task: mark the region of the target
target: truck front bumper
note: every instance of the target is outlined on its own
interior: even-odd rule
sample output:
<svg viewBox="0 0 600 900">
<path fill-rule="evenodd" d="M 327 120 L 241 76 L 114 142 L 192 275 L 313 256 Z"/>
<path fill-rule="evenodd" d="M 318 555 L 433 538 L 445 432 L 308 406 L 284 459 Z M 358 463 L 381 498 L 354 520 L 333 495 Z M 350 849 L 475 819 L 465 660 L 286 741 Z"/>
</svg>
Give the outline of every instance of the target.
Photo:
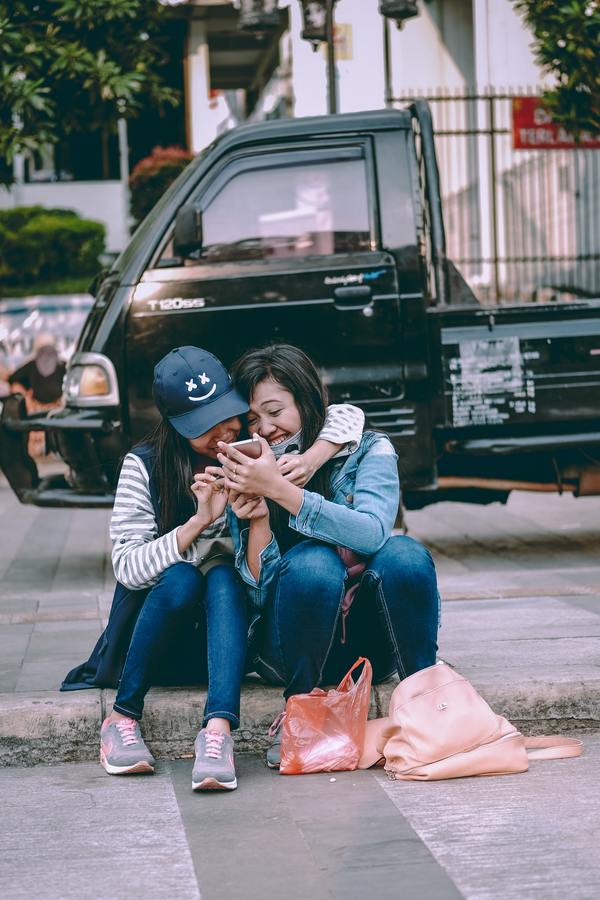
<svg viewBox="0 0 600 900">
<path fill-rule="evenodd" d="M 108 458 L 106 452 L 99 454 L 99 444 L 105 452 L 107 446 L 114 446 L 108 457 L 116 460 L 120 455 L 120 423 L 112 418 L 101 418 L 96 411 L 69 409 L 53 410 L 48 413 L 27 415 L 23 396 L 15 394 L 1 401 L 0 428 L 0 467 L 14 492 L 22 503 L 46 507 L 103 508 L 113 506 L 114 493 L 110 471 L 101 460 Z M 58 454 L 67 465 L 67 473 L 40 477 L 36 463 L 28 451 L 28 436 L 30 431 L 45 431 L 47 441 L 47 449 Z"/>
</svg>

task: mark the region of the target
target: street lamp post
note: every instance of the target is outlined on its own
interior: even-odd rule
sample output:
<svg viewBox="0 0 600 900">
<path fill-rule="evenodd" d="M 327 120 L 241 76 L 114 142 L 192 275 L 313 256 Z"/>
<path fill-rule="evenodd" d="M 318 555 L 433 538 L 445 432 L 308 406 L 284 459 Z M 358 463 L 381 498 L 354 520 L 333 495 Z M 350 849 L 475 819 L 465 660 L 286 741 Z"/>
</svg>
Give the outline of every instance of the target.
<svg viewBox="0 0 600 900">
<path fill-rule="evenodd" d="M 334 23 L 334 6 L 335 0 L 326 0 L 326 36 L 327 58 L 328 98 L 328 110 L 329 114 L 333 114 L 337 113 L 337 92 L 335 62 Z"/>
<path fill-rule="evenodd" d="M 303 20 L 302 38 L 308 40 L 313 46 L 313 50 L 317 49 L 319 44 L 325 42 L 327 51 L 328 109 L 329 114 L 337 112 L 337 92 L 335 62 L 334 25 L 334 7 L 337 0 L 300 0 L 302 8 Z"/>
<path fill-rule="evenodd" d="M 416 0 L 379 0 L 379 11 L 383 19 L 384 67 L 385 93 L 385 104 L 387 108 L 393 106 L 393 92 L 390 35 L 390 28 L 389 23 L 390 19 L 395 20 L 398 29 L 402 29 L 405 21 L 418 15 L 418 8 Z"/>
<path fill-rule="evenodd" d="M 388 109 L 393 106 L 393 99 L 394 95 L 392 78 L 391 57 L 390 29 L 388 17 L 382 17 L 383 29 L 384 61 L 384 95 L 385 105 Z"/>
</svg>

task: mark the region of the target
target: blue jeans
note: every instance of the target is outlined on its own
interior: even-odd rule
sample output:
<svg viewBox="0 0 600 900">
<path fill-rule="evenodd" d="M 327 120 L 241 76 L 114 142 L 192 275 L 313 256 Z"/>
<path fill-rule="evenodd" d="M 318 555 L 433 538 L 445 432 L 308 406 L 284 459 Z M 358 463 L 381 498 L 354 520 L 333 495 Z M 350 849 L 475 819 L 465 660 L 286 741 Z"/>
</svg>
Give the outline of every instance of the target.
<svg viewBox="0 0 600 900">
<path fill-rule="evenodd" d="M 191 563 L 181 562 L 167 568 L 147 595 L 136 623 L 118 688 L 114 710 L 135 719 L 141 719 L 146 692 L 154 684 L 180 685 L 209 682 L 203 724 L 213 717 L 227 718 L 235 729 L 239 726 L 240 693 L 247 648 L 248 616 L 245 590 L 234 569 L 227 565 L 217 565 L 204 576 Z"/>
<path fill-rule="evenodd" d="M 409 536 L 393 536 L 368 561 L 346 622 L 346 640 L 342 644 L 341 607 L 345 592 L 346 570 L 334 547 L 311 540 L 303 541 L 283 555 L 277 577 L 272 584 L 261 626 L 256 670 L 268 682 L 284 685 L 284 697 L 311 691 L 315 686 L 338 683 L 359 656 L 366 656 L 372 663 L 375 682 L 384 680 L 396 671 L 401 679 L 435 663 L 437 650 L 438 596 L 435 567 L 428 550 Z"/>
</svg>

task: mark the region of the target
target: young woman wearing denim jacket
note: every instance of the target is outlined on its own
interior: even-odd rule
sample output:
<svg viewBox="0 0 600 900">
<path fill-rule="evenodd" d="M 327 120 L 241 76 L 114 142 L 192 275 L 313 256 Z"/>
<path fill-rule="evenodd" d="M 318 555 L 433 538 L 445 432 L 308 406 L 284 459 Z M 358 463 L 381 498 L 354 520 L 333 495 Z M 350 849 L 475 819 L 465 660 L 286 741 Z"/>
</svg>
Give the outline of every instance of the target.
<svg viewBox="0 0 600 900">
<path fill-rule="evenodd" d="M 246 353 L 231 372 L 237 389 L 250 402 L 248 424 L 262 443 L 262 455 L 253 461 L 222 444 L 220 457 L 236 518 L 229 523 L 236 551 L 236 567 L 248 587 L 253 604 L 255 668 L 266 681 L 284 686 L 284 697 L 306 692 L 318 685 L 337 683 L 359 655 L 371 659 L 376 682 L 396 672 L 401 679 L 435 662 L 437 648 L 438 596 L 435 568 L 428 549 L 410 537 L 392 534 L 400 499 L 397 456 L 386 435 L 366 431 L 357 450 L 345 460 L 332 461 L 303 489 L 284 480 L 278 470 L 276 453 L 292 441 L 302 450 L 322 421 L 326 406 L 326 393 L 313 363 L 300 349 L 284 344 Z M 267 757 L 270 765 L 277 765 L 277 745 Z M 254 506 L 250 509 L 246 498 L 252 498 Z"/>
</svg>

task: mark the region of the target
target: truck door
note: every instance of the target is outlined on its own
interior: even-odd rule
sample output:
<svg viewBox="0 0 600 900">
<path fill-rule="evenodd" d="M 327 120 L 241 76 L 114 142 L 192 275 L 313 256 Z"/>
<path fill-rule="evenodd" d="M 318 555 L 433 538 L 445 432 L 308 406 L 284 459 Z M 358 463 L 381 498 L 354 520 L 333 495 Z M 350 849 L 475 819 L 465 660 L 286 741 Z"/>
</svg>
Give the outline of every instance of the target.
<svg viewBox="0 0 600 900">
<path fill-rule="evenodd" d="M 399 297 L 396 269 L 392 256 L 381 249 L 376 200 L 376 175 L 369 137 L 335 141 L 328 138 L 326 146 L 312 146 L 307 142 L 233 152 L 210 170 L 186 200 L 202 211 L 203 247 L 194 259 L 173 259 L 171 233 L 136 288 L 128 319 L 127 347 L 133 439 L 145 432 L 156 416 L 150 392 L 153 365 L 161 356 L 177 345 L 196 344 L 212 351 L 228 365 L 245 350 L 274 340 L 292 342 L 308 352 L 322 369 L 333 400 L 369 398 L 363 384 L 379 383 L 386 397 L 402 396 Z"/>
</svg>

